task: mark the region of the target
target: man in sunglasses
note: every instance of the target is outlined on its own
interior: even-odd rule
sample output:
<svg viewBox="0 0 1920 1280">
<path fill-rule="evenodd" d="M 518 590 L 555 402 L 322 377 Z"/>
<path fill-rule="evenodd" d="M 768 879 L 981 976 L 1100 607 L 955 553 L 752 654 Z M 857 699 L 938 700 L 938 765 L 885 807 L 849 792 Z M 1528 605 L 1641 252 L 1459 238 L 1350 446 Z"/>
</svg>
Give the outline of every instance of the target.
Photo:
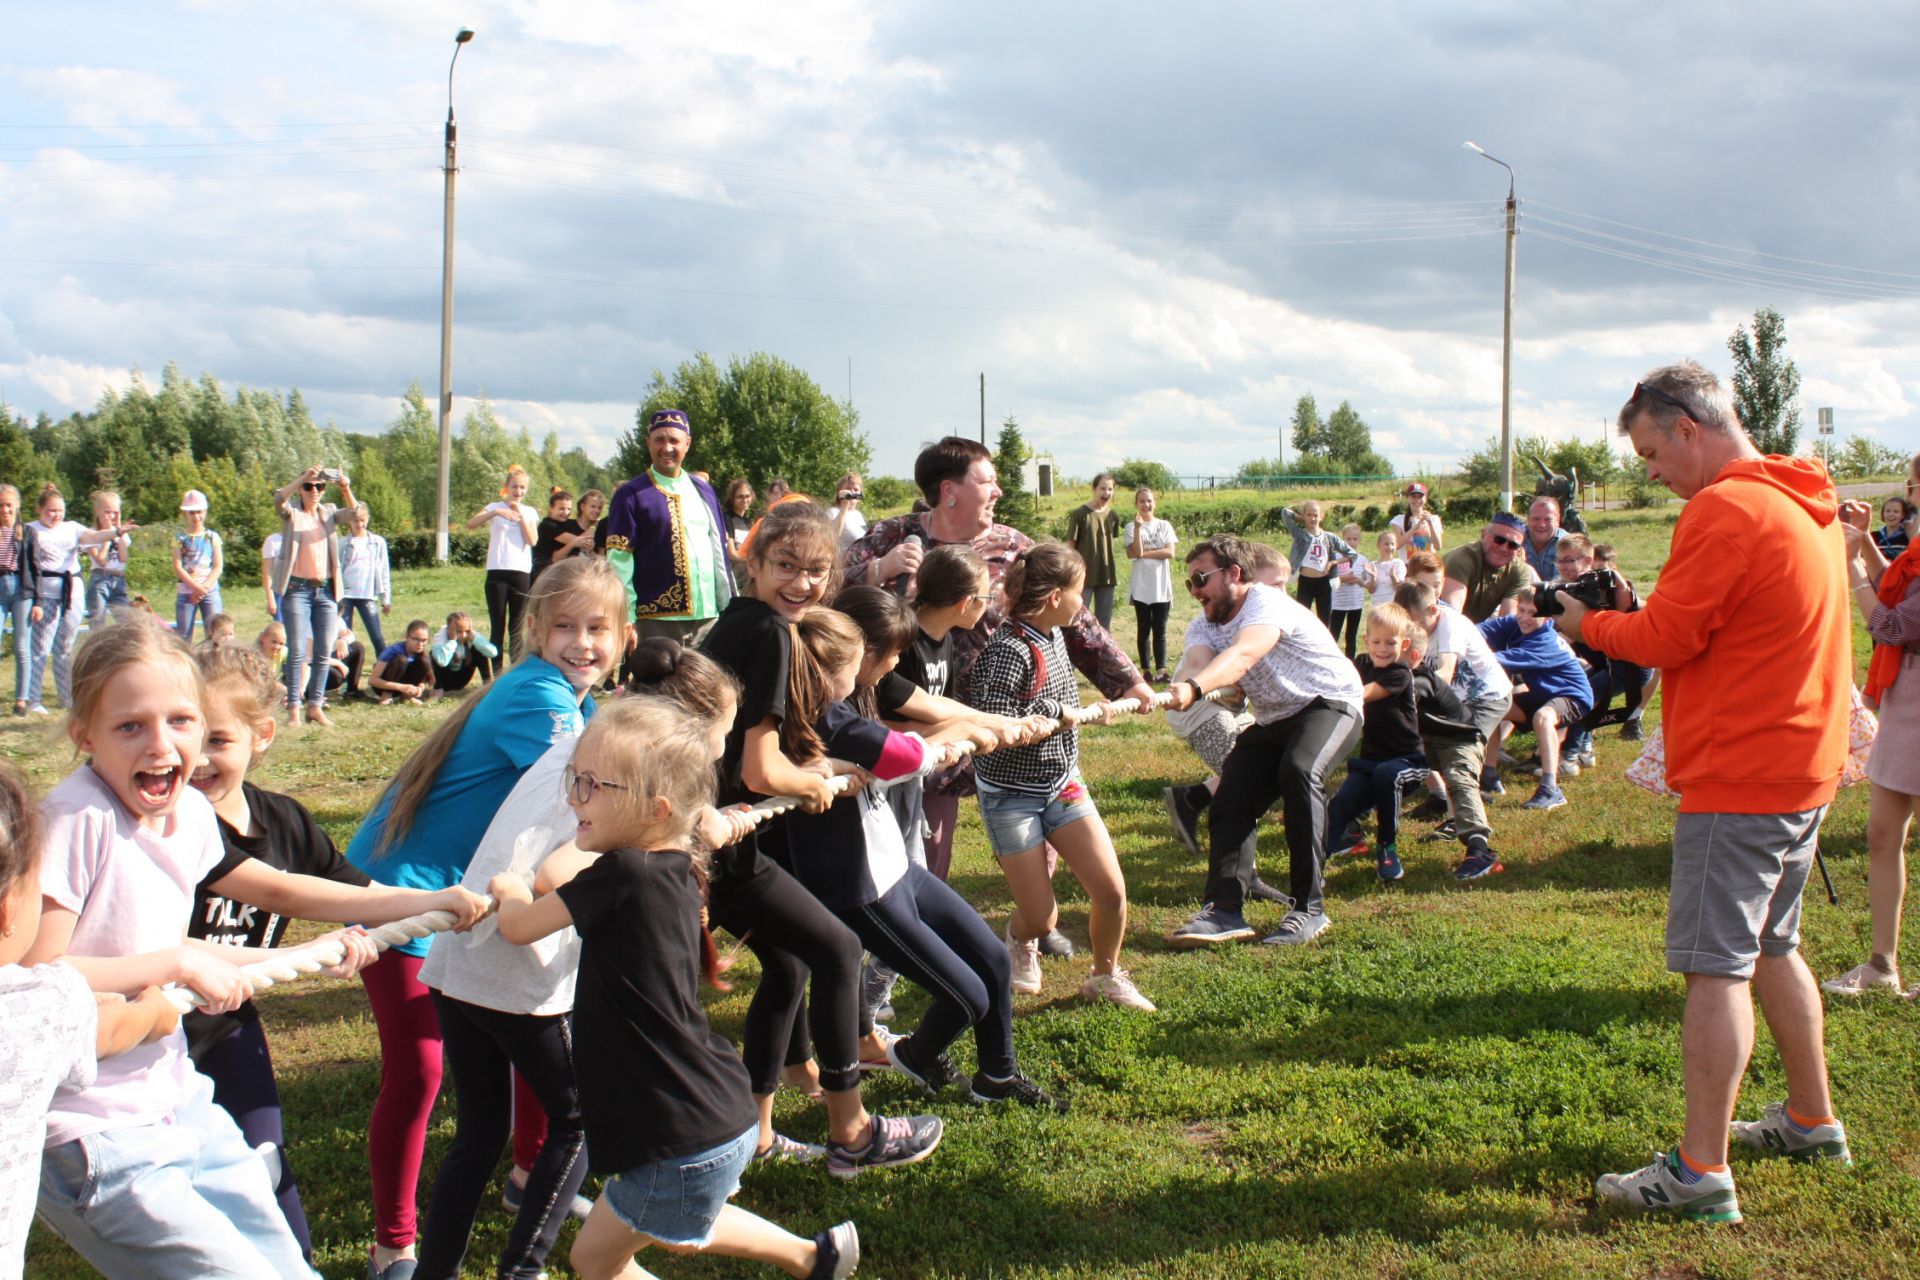
<svg viewBox="0 0 1920 1280">
<path fill-rule="evenodd" d="M 1761 455 L 1738 421 L 1730 396 L 1714 374 L 1690 361 L 1648 373 L 1617 417 L 1649 475 L 1685 501 L 1656 590 L 1637 612 L 1588 610 L 1569 598 L 1562 633 L 1631 663 L 1662 668 L 1668 783 L 1682 795 L 1674 835 L 1665 960 L 1687 983 L 1682 1039 L 1686 1118 L 1679 1144 L 1641 1170 L 1599 1178 L 1597 1195 L 1632 1208 L 1725 1223 L 1742 1217 L 1727 1159 L 1731 1136 L 1763 1154 L 1850 1164 L 1845 1132 L 1834 1115 L 1824 1056 L 1822 996 L 1798 949 L 1801 900 L 1821 825 L 1847 755 L 1852 663 L 1845 552 L 1836 491 L 1824 466 L 1815 459 Z M 1756 1121 L 1732 1121 L 1754 1040 L 1752 995 L 1758 995 L 1784 1068 L 1787 1096 Z"/>
<path fill-rule="evenodd" d="M 1488 522 L 1479 541 L 1459 548 L 1445 556 L 1445 577 L 1442 599 L 1477 625 L 1494 616 L 1513 613 L 1516 598 L 1533 584 L 1533 575 L 1521 553 L 1527 530 L 1526 521 L 1511 513 L 1499 512 Z"/>
<path fill-rule="evenodd" d="M 1322 901 L 1322 859 L 1326 844 L 1326 777 L 1349 755 L 1360 737 L 1362 692 L 1357 670 L 1316 616 L 1278 589 L 1254 582 L 1251 544 L 1233 535 L 1217 535 L 1189 551 L 1187 588 L 1203 610 L 1186 631 L 1184 668 L 1198 671 L 1170 687 L 1171 711 L 1185 710 L 1206 693 L 1236 683 L 1245 694 L 1256 723 L 1240 734 L 1222 766 L 1220 784 L 1210 806 L 1210 858 L 1204 908 L 1169 936 L 1175 947 L 1201 947 L 1251 938 L 1255 932 L 1242 914 L 1256 863 L 1257 823 L 1277 799 L 1284 802 L 1291 905 L 1277 930 L 1262 940 L 1270 946 L 1311 942 L 1328 927 Z"/>
</svg>

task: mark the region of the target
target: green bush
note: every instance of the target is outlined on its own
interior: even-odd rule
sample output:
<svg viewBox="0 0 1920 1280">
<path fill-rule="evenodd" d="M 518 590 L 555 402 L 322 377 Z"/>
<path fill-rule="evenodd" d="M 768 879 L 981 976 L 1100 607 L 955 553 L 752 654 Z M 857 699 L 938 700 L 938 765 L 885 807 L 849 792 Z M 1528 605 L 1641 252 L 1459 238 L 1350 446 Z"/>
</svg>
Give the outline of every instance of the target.
<svg viewBox="0 0 1920 1280">
<path fill-rule="evenodd" d="M 390 566 L 395 570 L 431 567 L 435 562 L 435 534 L 428 529 L 387 534 Z M 484 566 L 486 559 L 488 536 L 484 531 L 459 530 L 451 534 L 449 541 L 449 560 L 451 564 L 465 566 Z"/>
</svg>

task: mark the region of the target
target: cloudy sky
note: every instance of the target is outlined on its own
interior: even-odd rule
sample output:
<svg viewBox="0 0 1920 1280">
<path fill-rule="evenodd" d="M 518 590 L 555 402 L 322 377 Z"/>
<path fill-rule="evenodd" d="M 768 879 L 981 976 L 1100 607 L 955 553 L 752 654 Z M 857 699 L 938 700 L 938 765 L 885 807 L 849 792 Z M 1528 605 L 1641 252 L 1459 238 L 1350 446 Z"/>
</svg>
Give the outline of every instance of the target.
<svg viewBox="0 0 1920 1280">
<path fill-rule="evenodd" d="M 453 32 L 475 27 L 456 72 L 460 151 L 455 391 L 488 395 L 509 422 L 609 454 L 650 373 L 695 353 L 778 353 L 857 405 L 882 472 L 906 474 L 920 441 L 978 427 L 981 371 L 990 423 L 1012 413 L 1070 475 L 1139 455 L 1194 475 L 1269 456 L 1298 395 L 1354 402 L 1400 468 L 1439 467 L 1499 429 L 1503 170 L 1461 148 L 1471 138 L 1518 170 L 1521 207 L 1515 370 L 1515 429 L 1596 436 L 1642 369 L 1686 354 L 1725 371 L 1727 334 L 1761 305 L 1784 312 L 1808 410 L 1831 404 L 1841 426 L 1907 449 L 1920 442 L 1919 10 L 1904 3 L 1407 3 L 1155 5 L 1059 0 L 1024 5 L 804 0 L 655 4 L 613 0 L 43 3 L 0 2 L 0 399 L 30 413 L 87 407 L 134 366 L 304 391 L 315 411 L 350 429 L 379 429 L 410 380 L 437 386 L 442 126 Z"/>
</svg>

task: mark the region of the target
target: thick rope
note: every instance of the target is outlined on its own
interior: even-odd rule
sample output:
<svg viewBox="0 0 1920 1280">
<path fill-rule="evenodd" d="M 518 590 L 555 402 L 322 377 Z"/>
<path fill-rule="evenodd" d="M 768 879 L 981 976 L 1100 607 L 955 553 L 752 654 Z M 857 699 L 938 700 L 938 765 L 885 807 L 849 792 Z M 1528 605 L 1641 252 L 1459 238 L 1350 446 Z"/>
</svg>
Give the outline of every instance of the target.
<svg viewBox="0 0 1920 1280">
<path fill-rule="evenodd" d="M 301 979 L 342 961 L 346 949 L 337 939 L 325 939 L 275 951 L 272 957 L 240 967 L 256 991 Z M 368 937 L 380 951 L 453 928 L 456 918 L 451 912 L 435 910 L 367 929 Z M 1115 714 L 1130 714 L 1140 709 L 1140 699 L 1128 698 L 1071 709 L 1057 719 L 1053 733 L 1064 732 L 1099 716 L 1109 707 Z M 776 816 L 800 808 L 804 800 L 794 796 L 771 796 L 747 807 L 756 827 Z M 945 745 L 929 769 L 946 767 L 978 751 L 970 739 Z M 166 987 L 167 998 L 183 1014 L 208 1003 L 201 995 L 182 986 Z M 869 785 L 871 790 L 882 791 L 925 776 L 924 772 Z M 830 779 L 828 785 L 837 798 L 851 788 L 851 778 L 845 775 Z M 1163 709 L 1171 700 L 1171 693 L 1161 692 L 1151 697 L 1150 706 Z M 1224 689 L 1204 694 L 1205 700 L 1216 701 L 1228 691 Z"/>
</svg>

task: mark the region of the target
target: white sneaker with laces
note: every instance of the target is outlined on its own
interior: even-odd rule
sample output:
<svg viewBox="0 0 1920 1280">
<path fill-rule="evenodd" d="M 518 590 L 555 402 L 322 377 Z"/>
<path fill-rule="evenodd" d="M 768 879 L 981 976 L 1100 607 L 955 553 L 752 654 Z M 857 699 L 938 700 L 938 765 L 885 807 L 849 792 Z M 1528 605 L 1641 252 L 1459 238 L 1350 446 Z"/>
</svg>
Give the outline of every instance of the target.
<svg viewBox="0 0 1920 1280">
<path fill-rule="evenodd" d="M 1898 973 L 1890 973 L 1870 963 L 1863 963 L 1838 978 L 1821 983 L 1823 990 L 1833 994 L 1856 996 L 1883 989 L 1897 994 L 1900 990 L 1901 985 Z"/>
<path fill-rule="evenodd" d="M 1670 1213 L 1690 1220 L 1715 1223 L 1737 1223 L 1743 1220 L 1730 1170 L 1701 1174 L 1697 1182 L 1687 1183 L 1680 1178 L 1677 1146 L 1672 1152 L 1658 1154 L 1649 1165 L 1629 1173 L 1600 1175 L 1595 1184 L 1595 1193 L 1601 1200 L 1632 1211 Z"/>
<path fill-rule="evenodd" d="M 1125 1007 L 1145 1012 L 1157 1012 L 1157 1007 L 1140 992 L 1126 970 L 1117 967 L 1107 974 L 1092 973 L 1080 987 L 1081 996 L 1091 999 L 1103 999 Z"/>
<path fill-rule="evenodd" d="M 1042 989 L 1042 981 L 1037 942 L 1034 938 L 1020 942 L 1013 937 L 1009 920 L 1004 936 L 1012 964 L 1011 987 L 1013 991 L 1025 994 L 1036 994 Z"/>
</svg>

